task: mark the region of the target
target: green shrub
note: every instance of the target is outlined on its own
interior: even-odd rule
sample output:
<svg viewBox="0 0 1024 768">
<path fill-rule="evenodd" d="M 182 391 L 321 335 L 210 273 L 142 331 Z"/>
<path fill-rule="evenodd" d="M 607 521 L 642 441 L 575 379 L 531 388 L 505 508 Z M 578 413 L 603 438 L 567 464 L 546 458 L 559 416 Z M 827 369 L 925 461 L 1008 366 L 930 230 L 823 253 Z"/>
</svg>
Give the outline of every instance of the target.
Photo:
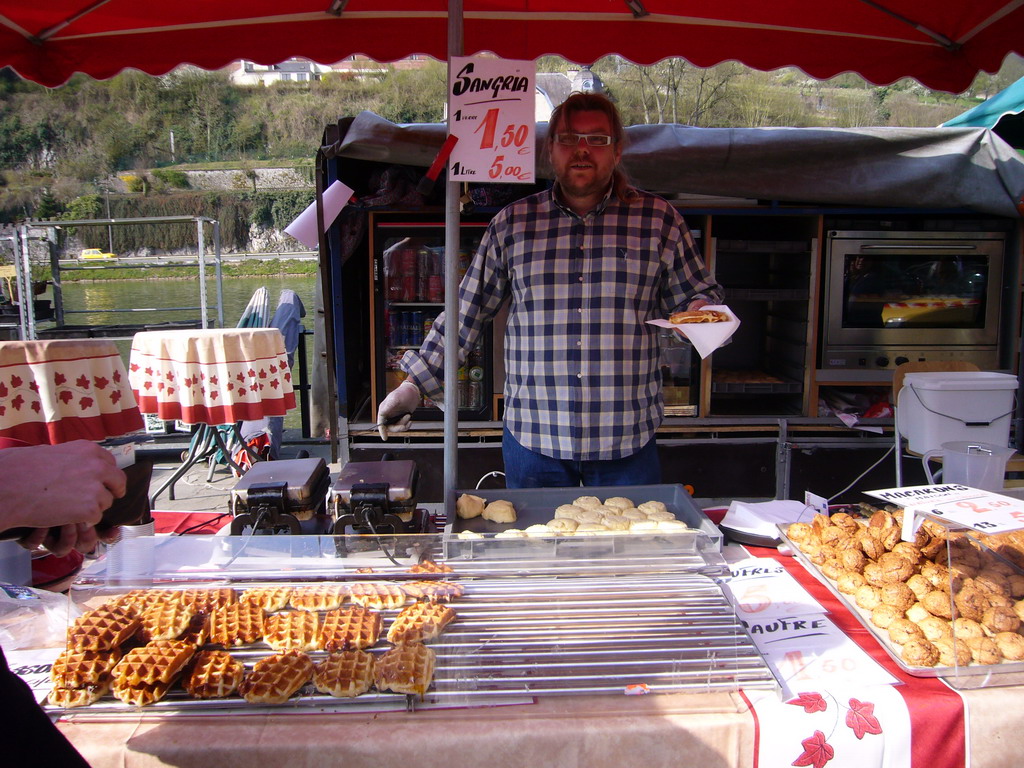
<svg viewBox="0 0 1024 768">
<path fill-rule="evenodd" d="M 183 171 L 171 169 L 154 169 L 151 174 L 158 180 L 167 186 L 173 188 L 182 189 L 186 189 L 190 188 L 190 183 L 187 174 Z"/>
</svg>

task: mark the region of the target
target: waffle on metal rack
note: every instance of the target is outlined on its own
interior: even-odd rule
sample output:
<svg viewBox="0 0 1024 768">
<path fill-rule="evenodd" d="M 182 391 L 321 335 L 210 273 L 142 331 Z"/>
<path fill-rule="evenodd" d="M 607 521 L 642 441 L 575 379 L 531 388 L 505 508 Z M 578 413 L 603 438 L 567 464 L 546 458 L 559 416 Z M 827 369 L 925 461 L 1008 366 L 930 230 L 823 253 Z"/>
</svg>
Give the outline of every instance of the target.
<svg viewBox="0 0 1024 768">
<path fill-rule="evenodd" d="M 74 621 L 70 629 L 68 639 L 71 647 L 83 650 L 110 650 L 119 646 L 134 634 L 140 626 L 140 620 L 123 609 L 102 606 L 93 610 L 88 611 Z"/>
<path fill-rule="evenodd" d="M 373 683 L 374 655 L 363 650 L 348 650 L 330 654 L 314 666 L 313 681 L 318 691 L 340 698 L 351 698 L 364 693 L 369 690 Z"/>
<path fill-rule="evenodd" d="M 253 602 L 261 606 L 265 611 L 270 612 L 281 610 L 288 606 L 293 591 L 291 587 L 276 586 L 268 587 L 255 587 L 247 589 L 243 592 L 240 598 L 241 602 Z"/>
<path fill-rule="evenodd" d="M 407 571 L 411 573 L 452 573 L 454 569 L 445 564 L 440 564 L 430 560 L 425 560 L 412 566 Z"/>
<path fill-rule="evenodd" d="M 226 651 L 208 650 L 197 653 L 188 667 L 182 679 L 182 686 L 189 695 L 199 699 L 222 698 L 228 696 L 237 690 L 244 677 L 244 664 Z"/>
<path fill-rule="evenodd" d="M 290 599 L 290 604 L 294 609 L 309 611 L 326 611 L 335 609 L 341 606 L 347 595 L 347 590 L 343 584 L 322 584 L 318 585 L 298 587 L 293 590 Z"/>
<path fill-rule="evenodd" d="M 319 632 L 319 618 L 317 613 L 308 611 L 292 610 L 271 614 L 265 618 L 264 625 L 264 641 L 273 649 L 279 651 L 309 651 L 317 648 Z"/>
<path fill-rule="evenodd" d="M 239 687 L 239 691 L 247 702 L 257 704 L 278 704 L 283 703 L 307 683 L 311 678 L 313 671 L 313 662 L 304 652 L 292 650 L 266 657 L 256 662 Z"/>
<path fill-rule="evenodd" d="M 321 622 L 318 647 L 329 652 L 348 650 L 360 650 L 371 648 L 378 640 L 382 627 L 382 616 L 377 612 L 355 604 L 325 613 Z"/>
<path fill-rule="evenodd" d="M 456 612 L 446 605 L 427 602 L 417 602 L 405 608 L 396 616 L 388 630 L 387 638 L 392 644 L 415 643 L 424 642 L 438 637 L 447 625 L 456 619 Z"/>
<path fill-rule="evenodd" d="M 92 651 L 69 648 L 62 652 L 52 664 L 50 675 L 55 687 L 74 689 L 102 685 L 105 681 L 109 683 L 114 666 L 122 659 L 120 648 L 107 651 Z"/>
<path fill-rule="evenodd" d="M 204 589 L 200 588 L 181 590 L 181 600 L 192 608 L 196 613 L 208 613 L 215 608 L 230 604 L 237 601 L 236 591 L 229 587 Z"/>
<path fill-rule="evenodd" d="M 421 580 L 402 583 L 401 588 L 407 595 L 418 600 L 428 600 L 432 602 L 449 602 L 464 594 L 464 588 L 459 583 L 441 580 Z"/>
<path fill-rule="evenodd" d="M 167 601 L 154 603 L 140 614 L 140 626 L 137 635 L 143 642 L 150 642 L 156 640 L 172 640 L 178 638 L 188 627 L 195 613 L 190 607 L 179 601 Z"/>
<path fill-rule="evenodd" d="M 112 690 L 113 695 L 124 703 L 136 706 L 146 706 L 156 702 L 163 698 L 173 683 L 164 682 L 131 684 L 124 680 L 114 679 Z"/>
<path fill-rule="evenodd" d="M 432 683 L 436 659 L 434 651 L 423 644 L 414 643 L 396 646 L 377 657 L 374 667 L 374 681 L 378 690 L 423 696 Z"/>
<path fill-rule="evenodd" d="M 353 602 L 364 607 L 381 610 L 401 608 L 407 600 L 407 594 L 395 584 L 387 582 L 376 582 L 368 581 L 354 583 L 349 587 L 350 598 Z"/>
<path fill-rule="evenodd" d="M 206 625 L 206 643 L 229 647 L 255 643 L 263 637 L 265 616 L 263 608 L 253 602 L 244 601 L 222 606 L 214 609 L 208 614 Z"/>
<path fill-rule="evenodd" d="M 113 670 L 116 685 L 119 681 L 128 686 L 151 685 L 158 683 L 170 683 L 179 675 L 196 651 L 196 647 L 188 642 L 159 640 L 131 650 L 116 664 Z"/>
</svg>

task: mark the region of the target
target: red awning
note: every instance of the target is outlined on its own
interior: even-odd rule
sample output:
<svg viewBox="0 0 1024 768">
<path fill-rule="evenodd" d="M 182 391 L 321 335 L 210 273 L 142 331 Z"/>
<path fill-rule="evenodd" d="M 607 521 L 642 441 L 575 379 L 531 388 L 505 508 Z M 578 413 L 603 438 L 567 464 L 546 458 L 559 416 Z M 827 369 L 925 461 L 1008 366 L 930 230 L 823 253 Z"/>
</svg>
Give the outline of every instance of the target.
<svg viewBox="0 0 1024 768">
<path fill-rule="evenodd" d="M 764 71 L 792 65 L 821 80 L 851 70 L 879 85 L 910 76 L 929 88 L 957 92 L 965 90 L 979 71 L 996 72 L 1008 52 L 1024 52 L 1024 4 L 1019 0 L 780 0 L 717 0 L 629 0 L 648 15 L 636 16 L 624 0 L 463 0 L 464 54 L 489 51 L 510 59 L 531 59 L 554 53 L 581 64 L 615 53 L 641 65 L 679 56 L 702 68 L 732 59 Z M 131 0 L 0 0 L 0 66 L 11 65 L 22 77 L 54 87 L 78 71 L 103 79 L 129 67 L 160 75 L 185 62 L 213 70 L 241 58 L 272 65 L 295 55 L 330 64 L 357 53 L 385 63 L 416 53 L 446 59 L 448 2 L 439 0 L 334 0 L 343 10 L 338 17 L 327 12 L 331 0 L 182 0 L 168 4 Z"/>
</svg>

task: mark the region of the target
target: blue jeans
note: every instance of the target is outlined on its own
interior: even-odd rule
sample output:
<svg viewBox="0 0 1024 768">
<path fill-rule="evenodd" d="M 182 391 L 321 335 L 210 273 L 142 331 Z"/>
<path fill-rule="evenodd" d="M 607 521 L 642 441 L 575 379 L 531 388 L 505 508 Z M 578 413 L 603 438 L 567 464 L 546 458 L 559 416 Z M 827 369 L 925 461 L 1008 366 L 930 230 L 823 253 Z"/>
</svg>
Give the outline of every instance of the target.
<svg viewBox="0 0 1024 768">
<path fill-rule="evenodd" d="M 643 485 L 661 484 L 662 480 L 656 442 L 653 438 L 635 454 L 620 459 L 575 461 L 551 458 L 523 447 L 509 432 L 506 427 L 503 434 L 502 446 L 507 488 Z"/>
</svg>

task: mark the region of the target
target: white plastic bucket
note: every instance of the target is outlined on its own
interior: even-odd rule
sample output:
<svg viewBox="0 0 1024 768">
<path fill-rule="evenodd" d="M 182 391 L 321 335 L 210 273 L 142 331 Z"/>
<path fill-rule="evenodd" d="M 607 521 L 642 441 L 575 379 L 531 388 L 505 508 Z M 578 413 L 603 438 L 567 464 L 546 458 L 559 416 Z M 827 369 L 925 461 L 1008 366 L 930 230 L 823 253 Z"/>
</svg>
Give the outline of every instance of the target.
<svg viewBox="0 0 1024 768">
<path fill-rule="evenodd" d="M 896 421 L 900 434 L 907 439 L 909 450 L 921 454 L 940 447 L 944 442 L 959 441 L 983 442 L 1005 447 L 1009 442 L 1009 433 L 1018 381 L 1013 375 L 980 371 L 907 373 L 897 398 Z"/>
</svg>

